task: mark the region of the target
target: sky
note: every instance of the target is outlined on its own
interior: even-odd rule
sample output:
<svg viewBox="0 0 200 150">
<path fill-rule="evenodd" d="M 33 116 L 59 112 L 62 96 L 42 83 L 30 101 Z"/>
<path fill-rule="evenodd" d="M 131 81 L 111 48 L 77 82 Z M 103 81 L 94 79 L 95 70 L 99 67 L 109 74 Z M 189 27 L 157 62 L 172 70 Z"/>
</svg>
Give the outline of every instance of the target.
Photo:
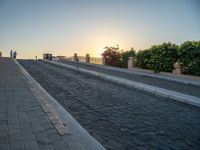
<svg viewBox="0 0 200 150">
<path fill-rule="evenodd" d="M 88 52 L 91 56 L 100 57 L 104 47 L 109 46 L 114 46 L 119 45 L 120 49 L 130 50 L 132 46 L 136 50 L 142 50 L 150 47 L 151 45 L 160 44 L 164 42 L 170 42 L 180 44 L 188 40 L 200 40 L 200 0 L 0 0 L 0 50 L 3 54 L 3 56 L 9 56 L 10 50 L 15 50 L 18 54 L 18 58 L 27 58 L 31 59 L 36 57 L 41 58 L 43 53 L 48 52 L 56 56 L 58 55 L 71 56 L 76 53 L 81 56 L 85 56 Z"/>
</svg>

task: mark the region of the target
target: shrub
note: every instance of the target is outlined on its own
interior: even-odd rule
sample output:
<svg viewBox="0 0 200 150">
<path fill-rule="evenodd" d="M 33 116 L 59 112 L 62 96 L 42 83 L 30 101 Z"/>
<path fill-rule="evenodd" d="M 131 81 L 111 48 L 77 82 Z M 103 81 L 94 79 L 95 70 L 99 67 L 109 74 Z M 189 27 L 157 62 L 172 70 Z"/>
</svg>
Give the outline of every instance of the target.
<svg viewBox="0 0 200 150">
<path fill-rule="evenodd" d="M 182 65 L 183 67 L 183 73 L 185 74 L 196 75 L 200 76 L 200 41 L 188 41 L 184 42 L 184 43 L 180 45 L 180 48 L 178 52 L 178 59 Z"/>
<path fill-rule="evenodd" d="M 151 54 L 150 61 L 150 69 L 156 72 L 164 71 L 165 72 L 171 72 L 173 69 L 173 65 L 177 60 L 177 56 L 178 46 L 169 42 L 170 43 L 164 43 L 160 45 L 158 45 L 152 46 L 149 50 Z"/>
<path fill-rule="evenodd" d="M 151 52 L 148 50 L 141 50 L 137 52 L 136 57 L 137 60 L 136 65 L 138 68 L 146 69 L 150 69 L 150 64 Z"/>
<path fill-rule="evenodd" d="M 102 55 L 105 59 L 105 65 L 117 67 L 120 67 L 121 61 L 120 63 L 121 54 L 119 50 L 119 47 L 115 48 L 117 47 L 108 47 L 108 46 L 104 48 L 105 50 Z"/>
</svg>

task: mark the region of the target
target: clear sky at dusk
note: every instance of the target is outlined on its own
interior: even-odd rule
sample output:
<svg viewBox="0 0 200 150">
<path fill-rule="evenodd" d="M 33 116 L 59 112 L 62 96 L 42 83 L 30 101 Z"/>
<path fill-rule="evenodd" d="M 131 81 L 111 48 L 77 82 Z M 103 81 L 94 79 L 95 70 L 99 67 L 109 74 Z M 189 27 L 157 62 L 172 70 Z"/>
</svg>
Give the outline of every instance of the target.
<svg viewBox="0 0 200 150">
<path fill-rule="evenodd" d="M 144 49 L 149 47 L 154 44 L 159 44 L 163 42 L 171 42 L 179 44 L 187 40 L 200 40 L 200 0 L 0 0 L 0 51 L 2 51 L 4 56 L 8 56 L 11 49 L 16 50 L 18 53 L 19 58 L 35 58 L 35 56 L 41 57 L 43 52 L 50 52 L 56 55 L 62 55 L 71 56 L 76 52 L 80 55 L 85 55 L 87 52 L 93 56 L 100 56 L 103 48 L 108 45 L 115 46 L 117 43 L 121 49 L 128 50 L 132 47 L 137 50 Z"/>
</svg>

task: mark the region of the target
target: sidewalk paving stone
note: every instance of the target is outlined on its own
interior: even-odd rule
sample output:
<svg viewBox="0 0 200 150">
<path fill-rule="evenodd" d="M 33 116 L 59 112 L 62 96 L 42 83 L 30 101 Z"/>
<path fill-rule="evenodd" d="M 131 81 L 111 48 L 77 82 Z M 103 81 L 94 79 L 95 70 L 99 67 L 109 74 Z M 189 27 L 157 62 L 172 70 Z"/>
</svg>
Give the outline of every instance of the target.
<svg viewBox="0 0 200 150">
<path fill-rule="evenodd" d="M 32 81 L 28 83 L 26 79 L 21 71 L 19 66 L 11 59 L 7 58 L 0 58 L 1 63 L 0 64 L 0 150 L 18 150 L 16 149 L 25 150 L 66 150 L 71 149 L 63 138 L 65 134 L 65 132 L 59 130 L 63 128 L 61 124 L 57 124 L 56 120 L 52 121 L 49 117 L 46 111 L 42 107 L 40 102 L 31 91 L 31 87 L 29 85 Z M 44 99 L 46 97 L 40 97 Z M 60 135 L 60 132 L 64 133 Z M 36 87 L 34 90 L 37 91 Z M 69 136 L 72 137 L 72 135 Z"/>
</svg>

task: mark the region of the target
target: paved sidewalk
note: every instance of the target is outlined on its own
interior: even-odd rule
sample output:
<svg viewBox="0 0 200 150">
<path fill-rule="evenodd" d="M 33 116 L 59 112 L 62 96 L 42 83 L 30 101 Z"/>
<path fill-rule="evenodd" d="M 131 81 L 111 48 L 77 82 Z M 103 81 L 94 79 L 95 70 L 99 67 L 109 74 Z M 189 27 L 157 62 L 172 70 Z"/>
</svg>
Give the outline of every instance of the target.
<svg viewBox="0 0 200 150">
<path fill-rule="evenodd" d="M 200 86 L 200 77 L 191 76 L 183 75 L 180 76 L 168 73 L 160 72 L 162 73 L 154 73 L 153 71 L 141 69 L 135 68 L 131 69 L 133 70 L 129 70 L 126 68 L 121 68 L 108 66 L 104 65 L 94 64 L 82 62 L 80 62 L 79 65 L 81 67 L 87 68 L 89 67 L 95 69 L 96 72 L 98 67 L 98 69 L 104 69 L 100 71 L 106 70 L 113 71 L 120 73 L 129 74 L 135 76 L 137 75 L 142 77 L 150 77 L 154 78 L 167 80 L 169 81 L 173 81 L 178 83 L 187 84 L 198 86 Z M 72 65 L 76 65 L 76 62 L 72 61 L 63 60 L 59 60 L 59 62 L 66 63 Z"/>
<path fill-rule="evenodd" d="M 81 149 L 82 150 L 93 148 L 98 149 L 105 149 L 101 145 L 86 132 L 78 123 L 74 121 L 72 117 L 59 105 L 46 93 L 42 89 L 38 89 L 35 85 L 35 81 L 31 79 L 25 71 L 12 60 L 8 58 L 0 58 L 0 150 L 16 150 L 20 149 L 33 150 L 77 150 Z M 63 120 L 68 116 L 69 120 Z M 38 97 L 34 95 L 38 93 Z M 81 133 L 76 133 L 77 130 Z M 83 141 L 80 140 L 82 137 Z M 72 130 L 72 125 L 74 126 Z"/>
</svg>

